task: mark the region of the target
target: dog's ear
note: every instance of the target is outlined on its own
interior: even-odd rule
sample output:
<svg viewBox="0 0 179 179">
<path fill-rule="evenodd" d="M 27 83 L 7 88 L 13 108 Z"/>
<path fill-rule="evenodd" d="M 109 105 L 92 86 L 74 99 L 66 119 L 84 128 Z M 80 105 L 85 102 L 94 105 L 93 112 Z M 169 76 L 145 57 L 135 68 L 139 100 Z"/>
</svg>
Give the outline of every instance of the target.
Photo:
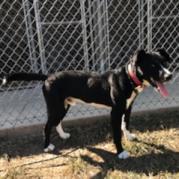
<svg viewBox="0 0 179 179">
<path fill-rule="evenodd" d="M 163 49 L 157 49 L 157 52 L 159 52 L 161 56 L 165 57 L 165 58 L 168 62 L 172 62 L 172 60 L 167 52 Z"/>
<path fill-rule="evenodd" d="M 141 59 L 145 58 L 146 53 L 144 49 L 142 49 L 137 52 L 137 56 L 138 60 L 143 60 Z"/>
<path fill-rule="evenodd" d="M 132 59 L 132 63 L 133 65 L 137 65 L 141 63 L 144 58 L 145 60 L 146 54 L 146 53 L 144 49 L 139 49 L 141 50 L 138 50 L 135 54 Z"/>
</svg>

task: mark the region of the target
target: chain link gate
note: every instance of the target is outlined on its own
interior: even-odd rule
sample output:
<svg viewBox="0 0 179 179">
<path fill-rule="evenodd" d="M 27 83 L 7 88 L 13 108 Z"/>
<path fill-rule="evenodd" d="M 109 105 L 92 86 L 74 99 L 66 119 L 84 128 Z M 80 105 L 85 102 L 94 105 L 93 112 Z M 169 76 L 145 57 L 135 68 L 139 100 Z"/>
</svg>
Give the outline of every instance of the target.
<svg viewBox="0 0 179 179">
<path fill-rule="evenodd" d="M 142 48 L 149 50 L 160 48 L 165 48 L 174 59 L 171 68 L 175 73 L 175 77 L 169 86 L 170 94 L 170 98 L 166 99 L 160 98 L 159 94 L 155 94 L 151 88 L 147 89 L 136 101 L 134 111 L 141 110 L 159 108 L 179 105 L 178 82 L 178 72 L 179 65 L 178 61 L 179 57 L 179 22 L 179 0 L 164 1 L 154 0 L 52 0 L 3 0 L 0 4 L 1 19 L 0 20 L 0 65 L 1 73 L 24 72 L 41 72 L 47 74 L 62 70 L 75 70 L 96 71 L 103 72 L 107 70 L 117 68 L 126 63 L 129 58 L 137 49 Z M 34 124 L 43 123 L 46 119 L 46 114 L 45 103 L 41 91 L 41 83 L 37 82 L 32 82 L 28 83 L 22 82 L 12 82 L 6 87 L 1 87 L 0 104 L 0 128 L 9 128 Z M 106 110 L 97 109 L 84 105 L 71 108 L 66 118 L 71 119 L 106 114 Z"/>
</svg>

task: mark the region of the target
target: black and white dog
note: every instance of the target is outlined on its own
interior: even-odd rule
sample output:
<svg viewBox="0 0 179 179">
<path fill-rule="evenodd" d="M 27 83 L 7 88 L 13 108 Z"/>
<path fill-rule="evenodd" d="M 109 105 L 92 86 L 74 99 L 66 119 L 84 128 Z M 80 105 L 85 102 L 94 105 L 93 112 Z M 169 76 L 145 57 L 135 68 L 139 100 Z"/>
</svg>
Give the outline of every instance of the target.
<svg viewBox="0 0 179 179">
<path fill-rule="evenodd" d="M 50 136 L 52 127 L 55 126 L 61 138 L 66 139 L 70 137 L 70 133 L 64 133 L 61 123 L 70 106 L 76 104 L 76 102 L 85 102 L 95 106 L 110 107 L 111 109 L 111 122 L 113 133 L 113 139 L 117 150 L 118 158 L 123 159 L 127 158 L 129 156 L 128 152 L 123 149 L 121 142 L 121 131 L 123 131 L 125 137 L 130 140 L 136 137 L 129 132 L 129 121 L 132 105 L 137 95 L 146 87 L 150 85 L 159 91 L 163 96 L 167 96 L 168 93 L 163 83 L 169 80 L 172 76 L 171 72 L 167 69 L 171 60 L 168 54 L 162 49 L 150 53 L 143 50 L 137 51 L 131 58 L 127 64 L 119 69 L 113 70 L 100 74 L 93 72 L 69 71 L 64 71 L 49 75 L 29 73 L 18 73 L 7 75 L 3 80 L 3 84 L 14 80 L 18 81 L 22 80 L 26 81 L 35 80 L 41 80 L 45 82 L 42 88 L 47 107 L 48 120 L 44 129 L 45 135 L 45 142 L 44 151 L 46 152 L 54 150 L 55 146 L 50 143 Z"/>
</svg>

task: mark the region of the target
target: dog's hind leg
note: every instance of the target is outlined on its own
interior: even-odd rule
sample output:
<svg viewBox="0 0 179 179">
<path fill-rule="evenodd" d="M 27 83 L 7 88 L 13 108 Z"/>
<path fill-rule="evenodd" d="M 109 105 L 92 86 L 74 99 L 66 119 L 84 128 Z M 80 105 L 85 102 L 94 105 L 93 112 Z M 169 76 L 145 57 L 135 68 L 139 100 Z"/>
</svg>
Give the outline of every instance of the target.
<svg viewBox="0 0 179 179">
<path fill-rule="evenodd" d="M 56 127 L 56 130 L 61 138 L 64 139 L 66 139 L 70 138 L 70 133 L 64 132 L 64 131 L 62 127 L 62 120 L 66 114 L 70 106 L 71 105 L 64 106 L 66 105 L 62 106 L 61 107 L 61 112 L 60 121 Z"/>
<path fill-rule="evenodd" d="M 56 127 L 56 129 L 60 137 L 65 140 L 66 139 L 70 138 L 70 133 L 64 132 L 64 131 L 62 127 L 62 121 L 60 121 L 60 122 Z"/>
<path fill-rule="evenodd" d="M 69 108 L 69 105 L 66 109 L 64 106 L 64 103 L 60 102 L 56 103 L 53 103 L 56 105 L 51 109 L 52 108 L 48 108 L 48 121 L 45 127 L 45 144 L 44 151 L 46 152 L 53 151 L 55 147 L 54 145 L 50 143 L 50 138 L 51 130 L 53 126 L 58 126 L 56 127 L 58 134 L 59 132 L 60 137 L 65 138 L 69 138 L 70 136 L 70 134 L 64 132 L 62 128 L 61 123 L 62 120 L 66 114 Z"/>
<path fill-rule="evenodd" d="M 129 128 L 130 118 L 131 110 L 131 106 L 130 106 L 123 115 L 122 117 L 122 121 L 121 128 L 123 132 L 124 136 L 126 139 L 131 141 L 136 139 L 136 135 L 132 133 L 130 133 Z"/>
<path fill-rule="evenodd" d="M 44 152 L 49 152 L 54 150 L 55 148 L 55 146 L 54 145 L 50 143 L 50 136 L 52 128 L 53 127 L 49 121 L 50 121 L 48 118 L 48 121 L 45 126 L 44 133 L 45 135 L 45 139 Z"/>
</svg>

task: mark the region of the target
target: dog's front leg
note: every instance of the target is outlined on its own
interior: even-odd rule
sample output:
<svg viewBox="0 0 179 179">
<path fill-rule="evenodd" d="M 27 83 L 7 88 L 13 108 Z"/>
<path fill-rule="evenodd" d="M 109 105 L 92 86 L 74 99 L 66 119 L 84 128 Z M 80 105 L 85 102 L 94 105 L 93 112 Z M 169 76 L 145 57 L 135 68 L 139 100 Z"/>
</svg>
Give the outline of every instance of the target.
<svg viewBox="0 0 179 179">
<path fill-rule="evenodd" d="M 113 133 L 113 139 L 114 143 L 116 146 L 118 157 L 118 158 L 123 159 L 125 159 L 129 157 L 129 155 L 127 151 L 123 150 L 122 144 L 121 141 L 121 132 L 122 134 L 121 127 L 122 117 L 125 111 L 125 104 L 119 104 L 121 105 L 117 105 L 112 108 L 111 115 L 111 122 Z"/>
<path fill-rule="evenodd" d="M 129 129 L 130 121 L 130 117 L 131 113 L 132 105 L 127 109 L 126 108 L 125 112 L 122 117 L 122 121 L 121 128 L 123 132 L 124 136 L 126 139 L 131 141 L 135 139 L 136 139 L 136 135 L 131 133 L 130 133 Z"/>
</svg>

